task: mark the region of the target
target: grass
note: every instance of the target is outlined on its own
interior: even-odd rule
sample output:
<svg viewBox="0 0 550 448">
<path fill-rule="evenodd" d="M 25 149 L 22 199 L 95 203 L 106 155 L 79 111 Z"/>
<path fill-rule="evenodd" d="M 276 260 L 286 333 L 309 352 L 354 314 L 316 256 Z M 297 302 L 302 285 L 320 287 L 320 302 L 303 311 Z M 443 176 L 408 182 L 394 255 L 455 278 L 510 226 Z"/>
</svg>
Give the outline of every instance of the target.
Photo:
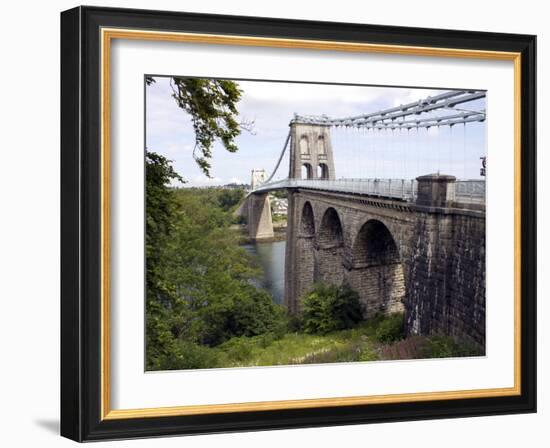
<svg viewBox="0 0 550 448">
<path fill-rule="evenodd" d="M 196 357 L 191 368 L 238 367 L 313 364 L 341 362 L 359 362 L 381 360 L 416 359 L 468 356 L 478 356 L 483 354 L 479 349 L 463 341 L 457 340 L 449 336 L 415 336 L 404 338 L 402 330 L 403 314 L 396 314 L 388 316 L 376 316 L 350 329 L 332 332 L 324 335 L 308 334 L 301 332 L 292 332 L 281 335 L 267 334 L 251 337 L 236 337 L 214 348 L 195 345 L 195 350 L 184 350 L 188 355 Z"/>
<path fill-rule="evenodd" d="M 402 314 L 389 316 L 376 316 L 369 320 L 362 323 L 351 329 L 337 331 L 322 335 L 299 332 L 288 333 L 279 338 L 271 334 L 252 337 L 234 338 L 215 348 L 218 353 L 218 362 L 224 367 L 267 366 L 278 365 L 309 364 L 321 363 L 371 361 L 380 359 L 379 353 L 382 341 L 399 339 L 402 337 L 400 325 L 402 321 Z M 389 331 L 393 332 L 391 336 L 387 336 Z"/>
<path fill-rule="evenodd" d="M 276 214 L 272 214 L 272 221 L 273 223 L 280 222 L 287 222 L 287 216 L 285 215 Z"/>
<path fill-rule="evenodd" d="M 373 343 L 367 335 L 369 328 L 365 325 L 351 330 L 345 330 L 322 335 L 315 335 L 300 333 L 289 333 L 278 339 L 271 335 L 267 335 L 248 338 L 234 338 L 216 348 L 228 363 L 227 367 L 260 366 L 319 363 L 336 362 L 367 361 L 377 359 Z"/>
</svg>

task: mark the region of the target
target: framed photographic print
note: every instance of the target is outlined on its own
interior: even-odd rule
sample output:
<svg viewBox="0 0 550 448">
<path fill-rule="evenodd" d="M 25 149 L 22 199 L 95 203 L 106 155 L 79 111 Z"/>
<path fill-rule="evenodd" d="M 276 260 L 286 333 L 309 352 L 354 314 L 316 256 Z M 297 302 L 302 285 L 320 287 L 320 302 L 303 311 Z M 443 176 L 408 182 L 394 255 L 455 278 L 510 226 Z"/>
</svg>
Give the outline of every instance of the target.
<svg viewBox="0 0 550 448">
<path fill-rule="evenodd" d="M 532 412 L 536 410 L 535 36 L 88 7 L 78 7 L 61 14 L 62 322 L 61 434 L 78 441 Z"/>
</svg>

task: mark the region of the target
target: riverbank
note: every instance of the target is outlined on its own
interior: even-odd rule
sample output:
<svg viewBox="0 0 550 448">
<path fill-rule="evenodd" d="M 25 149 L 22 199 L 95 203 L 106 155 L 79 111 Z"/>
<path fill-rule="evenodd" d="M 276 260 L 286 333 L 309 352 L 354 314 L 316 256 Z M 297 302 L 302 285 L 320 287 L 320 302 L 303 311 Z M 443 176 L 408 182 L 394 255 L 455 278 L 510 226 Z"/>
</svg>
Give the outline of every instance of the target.
<svg viewBox="0 0 550 448">
<path fill-rule="evenodd" d="M 238 234 L 238 245 L 252 244 L 256 244 L 269 243 L 281 241 L 286 241 L 286 221 L 283 223 L 274 223 L 274 236 L 270 238 L 263 238 L 260 240 L 254 240 L 248 236 L 248 229 L 246 225 L 242 224 L 236 224 L 231 226 L 231 230 Z"/>
</svg>

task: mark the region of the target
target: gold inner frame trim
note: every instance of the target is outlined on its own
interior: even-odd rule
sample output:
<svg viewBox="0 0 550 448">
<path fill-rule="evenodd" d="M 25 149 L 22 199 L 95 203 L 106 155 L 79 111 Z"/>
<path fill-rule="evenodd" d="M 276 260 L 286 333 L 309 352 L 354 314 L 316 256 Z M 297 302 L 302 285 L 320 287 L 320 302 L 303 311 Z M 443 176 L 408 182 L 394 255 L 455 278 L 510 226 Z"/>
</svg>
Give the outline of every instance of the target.
<svg viewBox="0 0 550 448">
<path fill-rule="evenodd" d="M 194 415 L 220 413 L 294 409 L 390 403 L 419 402 L 423 401 L 512 396 L 521 394 L 521 247 L 521 53 L 462 49 L 311 40 L 169 32 L 148 31 L 132 29 L 101 28 L 101 233 L 101 374 L 101 420 Z M 113 39 L 122 39 L 224 45 L 229 45 L 369 53 L 514 61 L 514 67 L 514 282 L 514 387 L 502 388 L 360 396 L 220 404 L 126 409 L 111 409 L 110 328 L 110 148 L 110 48 Z"/>
</svg>

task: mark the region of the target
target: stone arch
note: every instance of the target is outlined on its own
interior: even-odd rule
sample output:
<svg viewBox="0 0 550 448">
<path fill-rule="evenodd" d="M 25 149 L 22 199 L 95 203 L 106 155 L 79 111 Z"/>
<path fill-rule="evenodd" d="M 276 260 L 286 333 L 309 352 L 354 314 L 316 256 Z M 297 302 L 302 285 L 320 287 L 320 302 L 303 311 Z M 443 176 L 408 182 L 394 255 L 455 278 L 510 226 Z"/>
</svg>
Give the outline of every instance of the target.
<svg viewBox="0 0 550 448">
<path fill-rule="evenodd" d="M 302 209 L 300 224 L 300 235 L 311 237 L 314 237 L 315 233 L 315 225 L 313 209 L 310 202 L 306 201 Z"/>
<path fill-rule="evenodd" d="M 301 178 L 304 179 L 312 179 L 313 177 L 313 170 L 311 164 L 307 163 L 303 163 L 302 166 Z"/>
<path fill-rule="evenodd" d="M 319 179 L 328 180 L 329 178 L 329 169 L 327 164 L 325 163 L 321 163 L 318 165 L 317 172 L 317 176 Z"/>
<path fill-rule="evenodd" d="M 352 249 L 352 259 L 354 264 L 374 264 L 399 262 L 399 254 L 397 245 L 388 227 L 380 221 L 375 219 L 371 219 L 362 225 L 355 239 Z"/>
<path fill-rule="evenodd" d="M 406 292 L 403 266 L 396 241 L 389 229 L 382 221 L 375 219 L 370 219 L 362 224 L 356 236 L 351 249 L 351 265 L 347 274 L 347 279 L 351 287 L 358 292 L 365 309 L 366 316 L 371 316 L 377 313 L 399 312 L 403 311 Z"/>
<path fill-rule="evenodd" d="M 314 278 L 316 282 L 339 285 L 343 282 L 344 276 L 344 267 L 343 263 L 344 247 L 344 235 L 342 222 L 337 212 L 333 207 L 329 207 L 324 213 L 319 226 L 316 239 Z"/>
<path fill-rule="evenodd" d="M 335 208 L 329 207 L 324 211 L 319 228 L 317 239 L 318 245 L 322 246 L 343 244 L 343 226 L 339 215 Z"/>
<path fill-rule="evenodd" d="M 306 201 L 302 208 L 299 220 L 298 235 L 296 241 L 296 264 L 294 268 L 296 275 L 296 297 L 298 303 L 293 306 L 299 308 L 300 299 L 310 290 L 314 282 L 315 262 L 314 249 L 315 229 L 315 222 L 313 209 L 310 202 Z M 293 313 L 299 309 L 292 309 Z"/>
</svg>

